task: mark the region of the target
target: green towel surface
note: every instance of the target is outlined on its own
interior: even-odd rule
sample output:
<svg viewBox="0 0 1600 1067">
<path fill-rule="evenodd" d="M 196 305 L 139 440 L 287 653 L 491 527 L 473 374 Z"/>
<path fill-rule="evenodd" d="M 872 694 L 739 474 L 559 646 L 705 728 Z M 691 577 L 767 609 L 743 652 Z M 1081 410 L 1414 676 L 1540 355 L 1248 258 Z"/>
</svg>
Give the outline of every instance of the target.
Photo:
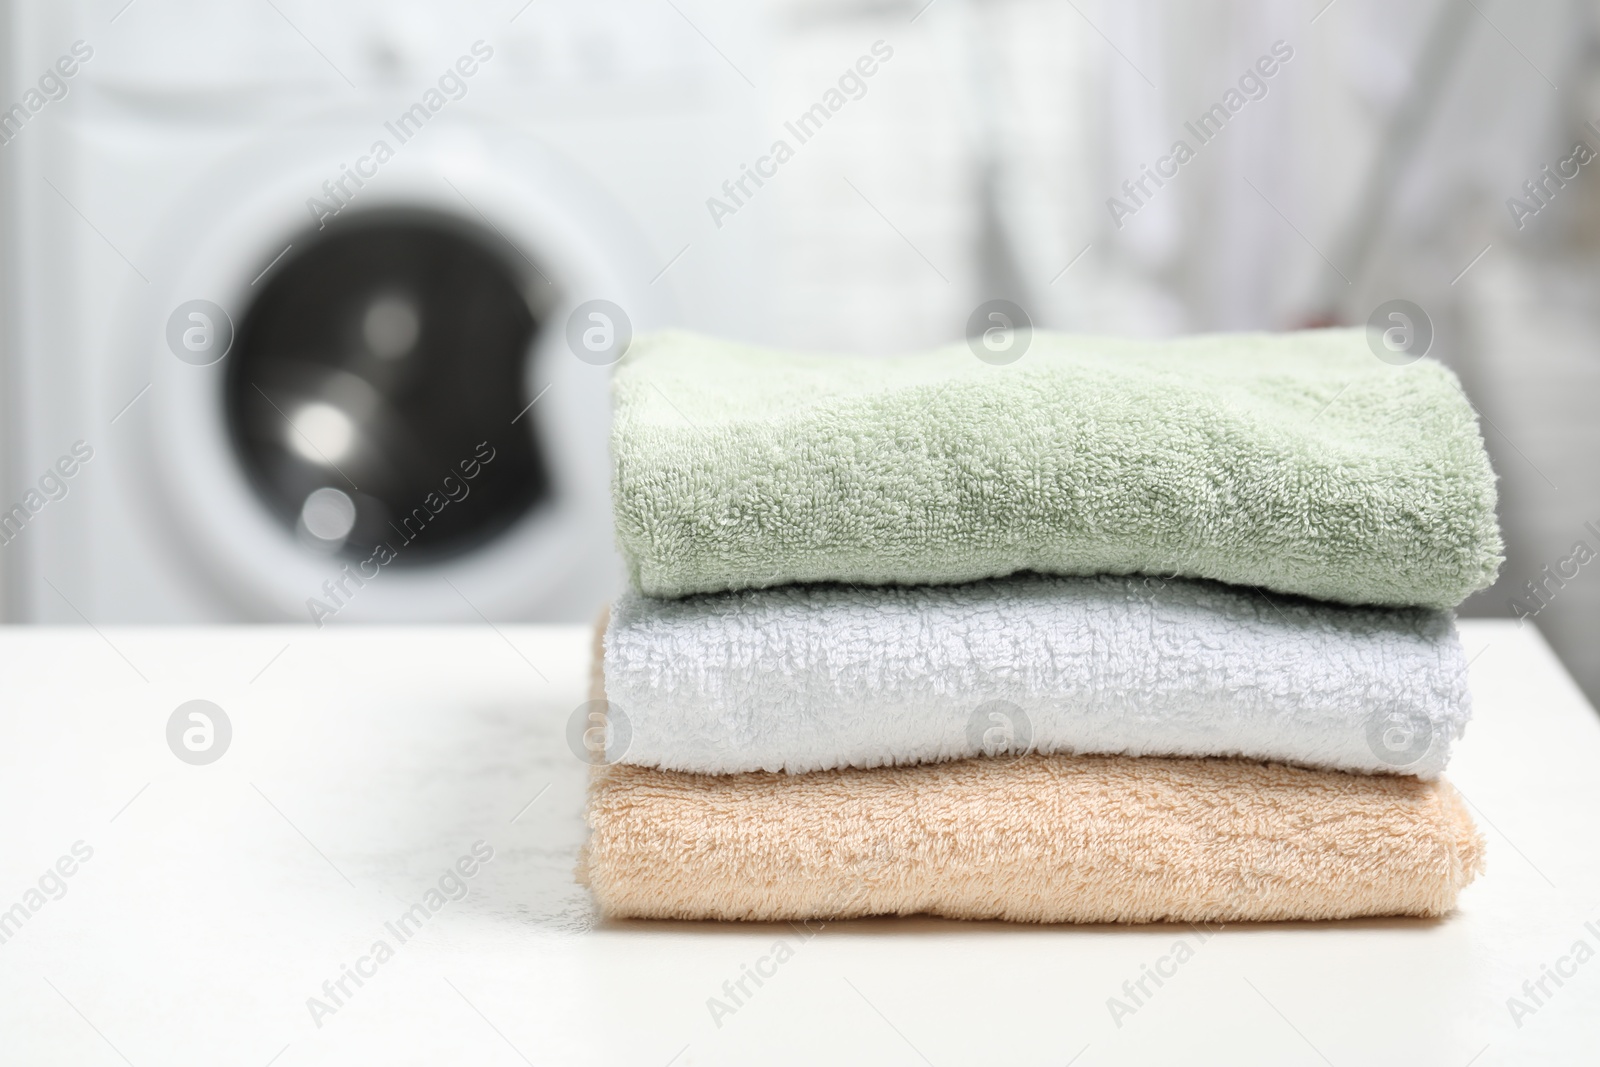
<svg viewBox="0 0 1600 1067">
<path fill-rule="evenodd" d="M 987 365 L 961 344 L 923 354 L 879 358 L 778 352 L 676 331 L 637 338 L 614 373 L 613 492 L 617 540 L 638 591 L 664 597 L 796 582 L 839 581 L 863 585 L 954 583 L 1026 571 L 1068 575 L 1145 573 L 1206 578 L 1342 602 L 1448 608 L 1493 582 L 1501 559 L 1494 479 L 1472 409 L 1452 372 L 1429 358 L 1398 367 L 1375 358 L 1359 329 L 1282 334 L 1205 335 L 1161 342 L 1036 333 L 1023 358 L 1009 365 Z"/>
</svg>

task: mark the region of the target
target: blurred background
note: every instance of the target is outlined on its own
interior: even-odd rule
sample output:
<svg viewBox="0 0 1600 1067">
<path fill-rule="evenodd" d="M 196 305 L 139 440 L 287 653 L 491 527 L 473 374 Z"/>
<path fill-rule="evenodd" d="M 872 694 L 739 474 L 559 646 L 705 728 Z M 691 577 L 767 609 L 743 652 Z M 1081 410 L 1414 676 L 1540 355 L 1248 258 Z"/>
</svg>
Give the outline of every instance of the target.
<svg viewBox="0 0 1600 1067">
<path fill-rule="evenodd" d="M 672 324 L 780 346 L 885 354 L 957 341 L 977 303 L 1004 296 L 1050 329 L 1142 335 L 1363 323 L 1386 300 L 1411 300 L 1432 322 L 1431 352 L 1458 371 L 1479 411 L 1499 479 L 1508 557 L 1498 586 L 1467 603 L 1465 614 L 1522 616 L 1544 631 L 1593 699 L 1600 687 L 1600 359 L 1600 4 L 1593 0 L 907 0 L 521 0 L 458 4 L 308 0 L 14 0 L 1 6 L 0 179 L 0 591 L 6 621 L 59 623 L 588 619 L 619 582 L 606 515 L 606 354 L 636 331 Z"/>
</svg>

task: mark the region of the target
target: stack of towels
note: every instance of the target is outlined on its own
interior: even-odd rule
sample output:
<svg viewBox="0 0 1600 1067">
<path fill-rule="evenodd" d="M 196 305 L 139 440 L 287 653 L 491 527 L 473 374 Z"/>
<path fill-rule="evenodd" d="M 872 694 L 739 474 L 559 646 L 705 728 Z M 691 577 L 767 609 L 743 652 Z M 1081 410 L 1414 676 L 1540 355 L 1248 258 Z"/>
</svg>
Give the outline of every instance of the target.
<svg viewBox="0 0 1600 1067">
<path fill-rule="evenodd" d="M 1450 371 L 1428 359 L 1398 368 L 1376 359 L 1355 330 L 1139 342 L 1036 334 L 1020 362 L 990 366 L 962 347 L 888 360 L 778 353 L 672 332 L 636 341 L 614 377 L 613 494 L 617 535 L 632 581 L 603 624 L 594 695 L 611 703 L 610 746 L 591 783 L 581 875 L 607 917 L 785 920 L 904 914 L 1046 922 L 1239 921 L 1445 914 L 1481 865 L 1482 845 L 1460 798 L 1439 775 L 1470 714 L 1465 664 L 1450 610 L 1493 580 L 1501 560 L 1493 479 L 1472 409 Z"/>
</svg>

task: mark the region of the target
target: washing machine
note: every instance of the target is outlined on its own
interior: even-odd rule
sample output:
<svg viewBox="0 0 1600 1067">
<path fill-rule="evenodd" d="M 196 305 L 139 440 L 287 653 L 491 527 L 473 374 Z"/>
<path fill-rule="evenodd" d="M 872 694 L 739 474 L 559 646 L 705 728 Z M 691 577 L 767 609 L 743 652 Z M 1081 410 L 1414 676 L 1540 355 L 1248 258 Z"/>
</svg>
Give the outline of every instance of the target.
<svg viewBox="0 0 1600 1067">
<path fill-rule="evenodd" d="M 143 0 L 130 4 L 14 2 L 7 11 L 7 81 L 0 132 L 6 225 L 5 494 L 0 500 L 0 554 L 7 616 L 14 621 L 93 622 L 563 620 L 590 619 L 621 581 L 609 524 L 608 375 L 633 334 L 668 324 L 745 334 L 760 304 L 749 233 L 707 236 L 703 201 L 758 129 L 762 108 L 731 57 L 754 63 L 765 33 L 759 7 L 617 0 L 570 4 L 273 3 L 230 5 Z"/>
</svg>

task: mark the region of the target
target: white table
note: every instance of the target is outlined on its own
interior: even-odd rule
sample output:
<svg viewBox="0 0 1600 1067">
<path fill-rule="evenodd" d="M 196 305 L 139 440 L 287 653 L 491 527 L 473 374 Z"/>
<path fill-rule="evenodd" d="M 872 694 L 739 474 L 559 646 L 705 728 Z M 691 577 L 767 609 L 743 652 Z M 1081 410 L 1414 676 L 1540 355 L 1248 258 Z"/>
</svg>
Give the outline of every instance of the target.
<svg viewBox="0 0 1600 1067">
<path fill-rule="evenodd" d="M 1396 920 L 1228 927 L 1201 945 L 1187 927 L 1040 927 L 881 919 L 828 925 L 806 940 L 788 926 L 594 922 L 585 892 L 572 882 L 586 772 L 565 744 L 565 720 L 584 697 L 587 636 L 580 628 L 9 629 L 0 634 L 4 751 L 0 759 L 0 909 L 11 907 L 80 840 L 92 853 L 0 948 L 0 1063 L 93 1065 L 518 1064 L 1067 1064 L 1151 1063 L 1413 1065 L 1594 1062 L 1600 1050 L 1600 959 L 1587 960 L 1517 1027 L 1506 1002 L 1581 941 L 1600 951 L 1600 724 L 1534 630 L 1509 623 L 1464 623 L 1478 712 L 1450 773 L 1475 808 L 1489 842 L 1489 873 L 1465 891 L 1459 913 L 1442 922 Z M 186 765 L 168 749 L 165 725 L 177 705 L 201 697 L 222 706 L 234 727 L 230 748 L 211 765 Z M 403 943 L 387 928 L 480 839 L 495 855 Z M 1106 1001 L 1184 937 L 1196 951 L 1135 1014 L 1114 1022 Z M 706 1003 L 782 938 L 795 950 L 754 996 L 717 1025 Z M 382 938 L 394 951 L 316 1024 L 307 1005 Z"/>
</svg>

